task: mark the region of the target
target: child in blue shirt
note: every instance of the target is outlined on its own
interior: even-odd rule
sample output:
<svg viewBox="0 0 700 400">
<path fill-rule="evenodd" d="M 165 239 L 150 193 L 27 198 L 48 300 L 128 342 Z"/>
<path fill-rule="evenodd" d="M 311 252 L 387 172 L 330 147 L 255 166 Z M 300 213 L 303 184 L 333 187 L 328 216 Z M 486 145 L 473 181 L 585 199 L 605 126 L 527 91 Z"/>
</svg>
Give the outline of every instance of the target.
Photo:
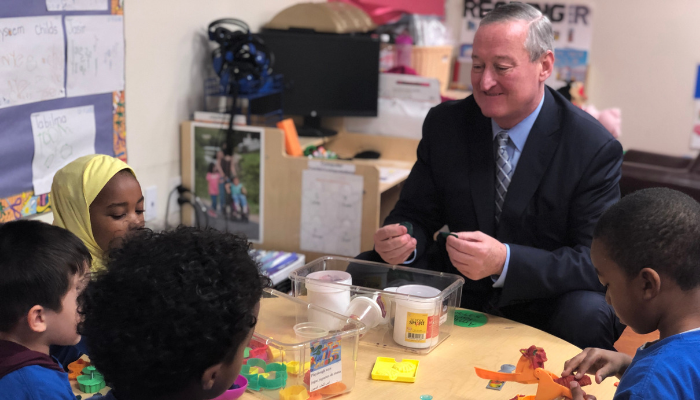
<svg viewBox="0 0 700 400">
<path fill-rule="evenodd" d="M 106 273 L 96 276 L 79 300 L 84 319 L 80 327 L 89 348 L 91 361 L 112 388 L 104 400 L 175 400 L 193 400 L 212 399 L 231 387 L 240 372 L 245 348 L 253 333 L 263 289 L 269 282 L 248 254 L 248 241 L 233 234 L 212 230 L 200 230 L 190 227 L 181 227 L 173 231 L 158 233 L 142 230 L 127 238 L 118 249 L 110 250 Z"/>
<path fill-rule="evenodd" d="M 44 399 L 75 400 L 67 375 L 57 360 L 49 356 L 49 346 L 54 345 L 68 346 L 77 344 L 81 337 L 77 331 L 79 316 L 77 309 L 77 297 L 89 278 L 91 255 L 80 239 L 65 229 L 36 221 L 21 220 L 0 225 L 0 400 L 25 400 Z"/>
<path fill-rule="evenodd" d="M 243 185 L 240 181 L 238 177 L 234 177 L 231 186 L 231 194 L 235 208 L 244 222 L 248 222 L 248 214 L 247 191 Z"/>
<path fill-rule="evenodd" d="M 700 397 L 700 205 L 686 194 L 665 188 L 640 190 L 625 197 L 603 214 L 594 230 L 591 257 L 601 282 L 607 288 L 606 299 L 614 308 L 621 321 L 641 335 L 659 330 L 660 340 L 641 346 L 633 359 L 624 354 L 589 347 L 566 363 L 562 377 L 575 373 L 577 379 L 586 374 L 594 374 L 597 384 L 612 375 L 621 379 L 614 400 L 696 399 Z M 577 383 L 572 381 L 572 393 L 575 400 L 585 399 Z"/>
</svg>

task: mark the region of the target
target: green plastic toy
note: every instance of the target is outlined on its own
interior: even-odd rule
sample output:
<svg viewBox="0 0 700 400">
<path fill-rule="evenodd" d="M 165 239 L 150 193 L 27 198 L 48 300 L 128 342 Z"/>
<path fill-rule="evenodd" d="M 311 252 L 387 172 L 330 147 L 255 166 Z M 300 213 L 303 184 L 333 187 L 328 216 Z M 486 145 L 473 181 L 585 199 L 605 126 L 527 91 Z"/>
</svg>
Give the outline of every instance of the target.
<svg viewBox="0 0 700 400">
<path fill-rule="evenodd" d="M 96 370 L 94 366 L 86 366 L 82 371 L 82 375 L 78 376 L 77 379 L 80 391 L 87 393 L 95 393 L 97 392 L 106 386 L 105 381 L 103 375 Z"/>
</svg>

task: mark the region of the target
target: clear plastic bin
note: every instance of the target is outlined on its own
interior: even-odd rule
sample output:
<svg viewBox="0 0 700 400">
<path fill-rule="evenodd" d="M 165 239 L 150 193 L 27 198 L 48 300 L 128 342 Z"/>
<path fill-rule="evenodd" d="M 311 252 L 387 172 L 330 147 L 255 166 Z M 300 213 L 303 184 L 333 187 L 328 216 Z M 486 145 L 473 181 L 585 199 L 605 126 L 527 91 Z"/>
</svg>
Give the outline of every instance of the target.
<svg viewBox="0 0 700 400">
<path fill-rule="evenodd" d="M 360 333 L 365 329 L 363 324 L 355 320 L 329 311 L 272 289 L 265 289 L 260 304 L 260 310 L 254 334 L 245 351 L 241 374 L 248 379 L 248 391 L 262 398 L 277 399 L 294 399 L 303 397 L 302 392 L 319 394 L 322 399 L 333 397 L 351 391 L 355 381 L 355 368 Z M 309 320 L 310 314 L 323 316 L 324 320 L 331 322 L 336 329 L 328 329 L 324 326 Z"/>
<path fill-rule="evenodd" d="M 318 259 L 290 273 L 293 296 L 323 307 L 331 306 L 336 307 L 335 311 L 361 321 L 367 326 L 360 338 L 360 343 L 382 347 L 392 347 L 418 354 L 427 354 L 449 337 L 454 324 L 454 310 L 459 305 L 464 278 L 456 275 L 340 257 L 326 256 Z M 345 312 L 337 309 L 339 304 L 348 304 Z"/>
</svg>

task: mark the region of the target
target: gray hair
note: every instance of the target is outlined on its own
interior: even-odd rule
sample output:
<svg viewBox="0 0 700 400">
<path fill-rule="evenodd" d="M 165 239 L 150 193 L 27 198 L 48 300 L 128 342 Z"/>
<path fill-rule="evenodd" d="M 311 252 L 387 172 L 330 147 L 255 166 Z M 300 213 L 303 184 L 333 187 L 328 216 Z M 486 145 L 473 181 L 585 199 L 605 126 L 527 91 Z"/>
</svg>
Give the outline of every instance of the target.
<svg viewBox="0 0 700 400">
<path fill-rule="evenodd" d="M 528 23 L 528 33 L 525 42 L 525 47 L 529 54 L 531 62 L 535 62 L 548 51 L 553 51 L 553 34 L 551 21 L 536 8 L 528 4 L 517 2 L 512 2 L 495 7 L 492 11 L 488 12 L 480 22 L 480 26 L 509 21 L 524 21 Z"/>
</svg>

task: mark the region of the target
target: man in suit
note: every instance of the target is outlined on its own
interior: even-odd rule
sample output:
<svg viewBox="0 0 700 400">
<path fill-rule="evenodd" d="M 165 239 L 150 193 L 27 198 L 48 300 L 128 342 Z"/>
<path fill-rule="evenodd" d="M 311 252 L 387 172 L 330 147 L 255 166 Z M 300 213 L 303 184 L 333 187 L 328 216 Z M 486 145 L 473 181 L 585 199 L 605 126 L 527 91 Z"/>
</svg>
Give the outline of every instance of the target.
<svg viewBox="0 0 700 400">
<path fill-rule="evenodd" d="M 622 153 L 621 145 L 592 117 L 574 106 L 544 83 L 553 71 L 552 30 L 550 21 L 533 7 L 522 3 L 511 3 L 496 8 L 484 17 L 474 39 L 472 77 L 473 95 L 463 100 L 444 103 L 432 109 L 426 117 L 415 164 L 395 208 L 375 235 L 375 250 L 358 257 L 461 274 L 466 278 L 461 306 L 504 316 L 549 332 L 580 347 L 597 347 L 611 349 L 624 328 L 605 299 L 605 289 L 598 280 L 589 255 L 593 228 L 601 213 L 618 200 Z M 434 239 L 434 233 L 445 225 L 456 235 Z M 409 236 L 401 221 L 413 224 L 413 236 Z"/>
</svg>

